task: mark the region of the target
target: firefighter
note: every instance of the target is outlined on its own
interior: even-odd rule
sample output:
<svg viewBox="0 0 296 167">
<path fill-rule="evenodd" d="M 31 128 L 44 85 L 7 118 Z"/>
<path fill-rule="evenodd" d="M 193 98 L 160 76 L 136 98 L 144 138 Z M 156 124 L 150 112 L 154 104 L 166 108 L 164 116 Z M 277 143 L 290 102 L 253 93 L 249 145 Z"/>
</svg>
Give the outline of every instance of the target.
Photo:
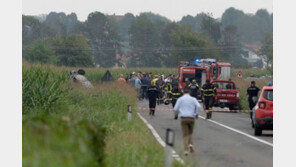
<svg viewBox="0 0 296 167">
<path fill-rule="evenodd" d="M 151 81 L 151 86 L 149 86 L 147 90 L 147 94 L 149 101 L 149 112 L 150 110 L 149 115 L 150 115 L 154 116 L 155 112 L 156 102 L 157 99 L 159 94 L 158 89 L 153 81 Z"/>
<path fill-rule="evenodd" d="M 165 104 L 169 104 L 170 101 L 171 103 L 172 99 L 172 89 L 173 89 L 171 81 L 167 81 L 169 82 L 165 83 L 164 92 L 165 90 L 166 99 Z"/>
<path fill-rule="evenodd" d="M 178 99 L 178 98 L 182 96 L 182 93 L 178 86 L 178 84 L 175 84 L 172 91 L 172 106 L 174 107 L 176 103 L 176 102 Z"/>
<path fill-rule="evenodd" d="M 250 113 L 250 117 L 253 122 L 252 117 L 253 113 L 252 110 L 256 104 L 256 103 L 258 99 L 258 93 L 260 90 L 256 85 L 255 81 L 251 81 L 251 86 L 247 89 L 247 93 L 246 93 L 248 97 L 249 107 L 251 111 Z"/>
<path fill-rule="evenodd" d="M 196 81 L 195 78 L 192 82 L 192 83 L 189 84 L 188 87 L 191 91 L 190 95 L 193 97 L 195 97 L 197 100 L 198 89 L 199 91 L 199 86 Z"/>
<path fill-rule="evenodd" d="M 185 86 L 187 89 L 190 83 L 191 83 L 189 79 L 190 78 L 185 78 Z"/>
<path fill-rule="evenodd" d="M 210 119 L 212 116 L 212 108 L 214 100 L 214 94 L 216 94 L 216 87 L 212 84 L 211 84 L 209 79 L 207 79 L 205 84 L 203 85 L 201 89 L 202 93 L 202 97 L 206 111 L 207 114 L 206 119 Z"/>
<path fill-rule="evenodd" d="M 156 87 L 158 88 L 158 92 L 159 94 L 157 100 L 158 105 L 162 103 L 164 99 L 164 88 L 163 90 L 164 86 L 164 80 L 163 82 L 162 77 L 163 76 L 159 75 L 157 80 L 156 83 Z"/>
</svg>

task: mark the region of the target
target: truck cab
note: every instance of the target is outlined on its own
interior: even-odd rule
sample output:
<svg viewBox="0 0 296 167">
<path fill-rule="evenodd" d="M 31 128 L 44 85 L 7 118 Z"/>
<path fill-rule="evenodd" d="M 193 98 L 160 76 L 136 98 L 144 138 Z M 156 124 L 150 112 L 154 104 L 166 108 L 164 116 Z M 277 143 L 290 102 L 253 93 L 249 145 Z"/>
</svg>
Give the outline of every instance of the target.
<svg viewBox="0 0 296 167">
<path fill-rule="evenodd" d="M 179 77 L 179 84 L 181 88 L 184 88 L 186 86 L 185 79 L 186 78 L 188 78 L 191 83 L 194 78 L 196 80 L 200 88 L 203 84 L 205 84 L 207 77 L 207 69 L 202 67 L 194 66 L 188 66 L 186 67 L 180 67 Z"/>
<path fill-rule="evenodd" d="M 239 93 L 234 82 L 233 81 L 219 80 L 215 80 L 211 82 L 216 88 L 215 102 L 215 106 L 219 106 L 223 108 L 225 107 L 229 107 L 230 110 L 237 110 L 239 107 Z"/>
</svg>

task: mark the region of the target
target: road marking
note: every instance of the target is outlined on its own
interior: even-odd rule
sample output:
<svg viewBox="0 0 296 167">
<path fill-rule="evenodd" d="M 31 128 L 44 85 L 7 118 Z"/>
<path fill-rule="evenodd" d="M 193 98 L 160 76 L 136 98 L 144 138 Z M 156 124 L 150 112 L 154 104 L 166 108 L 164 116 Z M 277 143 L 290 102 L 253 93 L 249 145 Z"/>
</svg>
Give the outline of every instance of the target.
<svg viewBox="0 0 296 167">
<path fill-rule="evenodd" d="M 153 135 L 160 144 L 160 145 L 164 147 L 166 146 L 165 142 L 164 142 L 156 131 L 151 124 L 149 124 L 147 120 L 143 117 L 142 117 L 140 113 L 137 113 L 141 120 L 145 123 L 152 133 Z M 180 158 L 180 157 L 173 148 L 172 151 L 172 157 L 174 158 L 181 163 L 184 164 L 184 162 L 182 158 Z"/>
<path fill-rule="evenodd" d="M 265 144 L 270 146 L 273 147 L 273 144 L 264 140 L 258 138 L 243 132 L 228 126 L 220 123 L 216 121 L 209 119 L 205 119 L 205 117 L 199 116 L 200 117 L 203 119 L 216 124 L 228 129 L 238 133 L 246 136 L 250 138 Z"/>
</svg>

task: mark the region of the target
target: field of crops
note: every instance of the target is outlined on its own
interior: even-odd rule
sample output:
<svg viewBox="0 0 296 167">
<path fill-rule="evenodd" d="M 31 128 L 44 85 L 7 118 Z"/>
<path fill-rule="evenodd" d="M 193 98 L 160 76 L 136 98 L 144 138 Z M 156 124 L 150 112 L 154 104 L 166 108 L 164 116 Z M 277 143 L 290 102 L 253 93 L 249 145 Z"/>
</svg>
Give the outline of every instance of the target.
<svg viewBox="0 0 296 167">
<path fill-rule="evenodd" d="M 80 68 L 58 67 L 45 65 L 31 64 L 23 62 L 22 82 L 23 90 L 22 94 L 23 100 L 23 121 L 22 125 L 23 135 L 23 166 L 31 167 L 38 166 L 116 166 L 121 163 L 121 166 L 163 166 L 163 149 L 156 141 L 146 127 L 134 113 L 132 121 L 128 123 L 126 113 L 128 103 L 132 105 L 134 111 L 136 107 L 136 91 L 130 86 L 125 84 L 120 86 L 114 82 L 105 83 L 100 81 L 107 69 L 97 68 L 83 68 L 86 72 L 86 77 L 94 84 L 95 88 L 91 89 L 87 89 L 70 82 L 67 77 L 69 71 Z M 255 80 L 260 88 L 273 78 L 245 78 L 252 74 L 257 77 L 269 75 L 268 70 L 249 69 L 232 69 L 232 80 L 235 81 L 240 92 L 240 105 L 241 109 L 248 109 L 246 90 L 249 85 L 251 80 Z M 114 79 L 118 78 L 120 74 L 142 71 L 157 74 L 177 74 L 177 69 L 171 68 L 135 68 L 131 69 L 109 69 Z M 241 70 L 243 73 L 244 78 L 235 78 L 236 73 Z"/>
<path fill-rule="evenodd" d="M 69 167 L 78 166 L 145 166 L 163 166 L 164 160 L 164 154 L 163 149 L 154 138 L 144 123 L 136 116 L 136 112 L 134 112 L 132 121 L 128 122 L 126 113 L 128 104 L 132 105 L 133 112 L 136 107 L 136 92 L 130 85 L 119 85 L 113 82 L 105 83 L 94 83 L 96 79 L 92 78 L 95 88 L 91 89 L 87 89 L 68 81 L 67 74 L 71 68 L 59 68 L 51 66 L 32 65 L 23 63 L 23 87 L 22 136 L 22 159 L 24 167 L 57 166 Z M 86 69 L 87 73 L 91 74 L 96 77 L 104 72 L 104 70 L 90 69 Z"/>
</svg>

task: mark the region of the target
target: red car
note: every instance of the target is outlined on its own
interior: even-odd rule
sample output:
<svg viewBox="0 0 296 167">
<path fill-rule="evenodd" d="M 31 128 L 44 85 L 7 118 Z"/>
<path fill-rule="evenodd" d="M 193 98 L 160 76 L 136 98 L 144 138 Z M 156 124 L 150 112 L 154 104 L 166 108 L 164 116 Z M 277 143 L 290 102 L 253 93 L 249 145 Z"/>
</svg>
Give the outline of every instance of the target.
<svg viewBox="0 0 296 167">
<path fill-rule="evenodd" d="M 225 107 L 229 107 L 230 110 L 238 110 L 239 108 L 239 93 L 234 82 L 233 81 L 221 80 L 215 80 L 211 83 L 214 85 L 215 85 L 217 94 L 215 96 L 215 106 L 218 106 L 223 108 Z"/>
<path fill-rule="evenodd" d="M 262 134 L 262 130 L 273 130 L 273 86 L 264 86 L 258 101 L 256 105 L 253 109 L 253 112 L 252 125 L 254 129 L 254 133 L 257 137 L 258 136 Z"/>
</svg>

